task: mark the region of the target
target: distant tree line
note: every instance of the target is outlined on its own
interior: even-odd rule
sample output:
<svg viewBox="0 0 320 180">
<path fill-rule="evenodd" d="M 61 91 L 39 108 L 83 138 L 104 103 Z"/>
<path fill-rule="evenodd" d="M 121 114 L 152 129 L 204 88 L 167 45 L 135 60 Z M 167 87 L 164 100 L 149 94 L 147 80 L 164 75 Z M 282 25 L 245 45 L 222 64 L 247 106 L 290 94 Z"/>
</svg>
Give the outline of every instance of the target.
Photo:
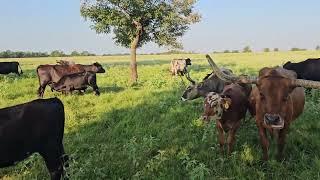
<svg viewBox="0 0 320 180">
<path fill-rule="evenodd" d="M 8 50 L 0 52 L 0 58 L 19 58 L 36 57 L 60 57 L 77 56 L 96 56 L 96 55 L 87 51 L 84 51 L 80 52 L 74 51 L 70 54 L 67 54 L 62 51 L 58 50 L 55 50 L 50 53 L 44 52 L 33 52 L 25 51 L 27 52 L 21 51 L 13 51 Z"/>
<path fill-rule="evenodd" d="M 241 51 L 237 50 L 226 50 L 222 51 L 214 51 L 214 53 L 238 53 Z M 250 47 L 251 46 L 245 46 L 242 51 L 244 53 L 248 53 L 253 52 Z M 304 48 L 300 48 L 294 47 L 289 50 L 291 51 L 305 51 L 308 50 Z M 271 52 L 272 50 L 273 49 L 268 48 L 264 48 L 263 51 L 264 52 Z M 320 51 L 320 47 L 318 44 L 315 49 L 315 50 Z M 274 48 L 273 51 L 276 52 L 280 51 L 279 50 L 279 48 Z"/>
</svg>

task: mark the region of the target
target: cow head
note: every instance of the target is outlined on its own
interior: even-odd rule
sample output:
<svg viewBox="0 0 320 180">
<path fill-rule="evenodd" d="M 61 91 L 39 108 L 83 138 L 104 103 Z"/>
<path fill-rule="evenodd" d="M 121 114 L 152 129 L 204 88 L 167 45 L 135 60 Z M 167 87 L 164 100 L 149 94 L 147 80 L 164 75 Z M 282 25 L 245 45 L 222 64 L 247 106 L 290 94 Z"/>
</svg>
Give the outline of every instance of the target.
<svg viewBox="0 0 320 180">
<path fill-rule="evenodd" d="M 291 67 L 293 63 L 290 61 L 286 62 L 283 66 L 283 68 L 287 69 L 291 69 Z"/>
<path fill-rule="evenodd" d="M 266 128 L 273 129 L 282 129 L 285 123 L 285 119 L 292 114 L 292 105 L 288 104 L 291 103 L 291 99 L 290 94 L 296 86 L 292 79 L 296 79 L 296 74 L 292 71 L 287 70 L 280 68 L 262 68 L 259 73 L 259 78 L 256 84 L 259 92 L 258 97 L 255 97 L 259 113 L 256 114 L 261 114 L 263 119 L 263 124 Z"/>
<path fill-rule="evenodd" d="M 222 92 L 223 88 L 224 88 L 225 82 L 220 79 L 214 73 L 210 73 L 204 78 L 202 82 L 198 83 L 197 83 L 193 80 L 190 78 L 189 74 L 186 74 L 186 77 L 191 83 L 183 93 L 181 100 L 185 101 L 190 100 L 192 100 L 202 96 L 203 97 L 205 97 L 206 96 L 208 92 L 215 92 L 219 93 Z M 232 71 L 228 69 L 222 68 L 220 70 L 227 74 L 232 74 Z"/>
<path fill-rule="evenodd" d="M 228 110 L 232 102 L 230 98 L 223 95 L 219 95 L 218 93 L 214 92 L 209 92 L 204 101 L 204 112 L 201 118 L 205 121 L 208 122 L 212 120 L 217 120 L 221 119 L 223 112 L 224 111 Z"/>
<path fill-rule="evenodd" d="M 96 62 L 94 63 L 93 64 L 93 70 L 92 71 L 96 73 L 105 73 L 105 70 L 100 63 Z"/>
<path fill-rule="evenodd" d="M 189 58 L 185 59 L 186 65 L 186 66 L 191 65 L 191 60 L 192 59 Z"/>
<path fill-rule="evenodd" d="M 188 87 L 187 88 L 183 93 L 182 97 L 181 95 L 181 100 L 183 101 L 192 100 L 197 98 L 201 96 L 201 94 L 203 94 L 204 87 L 204 83 L 202 82 L 196 84 L 192 84 Z"/>
</svg>

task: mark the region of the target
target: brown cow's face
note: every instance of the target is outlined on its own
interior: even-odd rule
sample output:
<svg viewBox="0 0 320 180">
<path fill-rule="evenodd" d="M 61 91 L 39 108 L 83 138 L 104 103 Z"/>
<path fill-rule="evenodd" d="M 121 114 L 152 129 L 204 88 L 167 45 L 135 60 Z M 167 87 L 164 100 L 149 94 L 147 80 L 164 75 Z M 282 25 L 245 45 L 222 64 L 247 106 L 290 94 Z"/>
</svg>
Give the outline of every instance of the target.
<svg viewBox="0 0 320 180">
<path fill-rule="evenodd" d="M 231 104 L 231 99 L 227 97 L 223 97 L 218 94 L 214 92 L 210 92 L 207 96 L 204 101 L 204 112 L 202 116 L 202 119 L 205 121 L 217 120 L 221 119 L 224 110 L 230 109 L 229 108 Z"/>
<path fill-rule="evenodd" d="M 285 121 L 288 111 L 289 106 L 288 102 L 291 100 L 289 95 L 293 89 L 293 87 L 291 79 L 278 76 L 268 76 L 260 79 L 258 82 L 257 86 L 259 90 L 259 97 L 258 102 L 260 102 L 258 106 L 263 116 L 263 124 L 266 128 L 279 129 L 283 129 Z"/>
</svg>

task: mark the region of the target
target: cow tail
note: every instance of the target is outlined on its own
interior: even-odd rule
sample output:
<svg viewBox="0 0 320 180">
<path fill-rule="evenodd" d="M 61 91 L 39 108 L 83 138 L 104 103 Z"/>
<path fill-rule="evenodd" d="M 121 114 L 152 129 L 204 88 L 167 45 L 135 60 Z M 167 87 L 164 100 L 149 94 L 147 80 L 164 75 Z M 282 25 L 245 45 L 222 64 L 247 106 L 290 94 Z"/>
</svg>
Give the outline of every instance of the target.
<svg viewBox="0 0 320 180">
<path fill-rule="evenodd" d="M 20 69 L 20 74 L 24 74 L 23 73 L 22 69 L 19 63 L 18 64 L 18 65 Z"/>
</svg>

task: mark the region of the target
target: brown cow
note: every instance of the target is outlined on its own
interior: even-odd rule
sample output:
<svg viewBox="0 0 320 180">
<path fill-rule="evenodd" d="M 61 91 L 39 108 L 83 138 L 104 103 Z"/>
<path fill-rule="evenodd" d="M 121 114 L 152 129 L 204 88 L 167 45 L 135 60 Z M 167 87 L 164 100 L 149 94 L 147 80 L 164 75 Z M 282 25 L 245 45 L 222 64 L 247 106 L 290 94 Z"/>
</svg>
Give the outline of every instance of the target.
<svg viewBox="0 0 320 180">
<path fill-rule="evenodd" d="M 232 82 L 253 83 L 257 85 L 252 91 L 249 99 L 252 113 L 255 117 L 263 150 L 263 159 L 268 161 L 268 155 L 269 141 L 266 136 L 266 129 L 273 134 L 277 135 L 278 153 L 278 159 L 282 159 L 286 135 L 291 122 L 295 120 L 303 111 L 305 100 L 304 89 L 301 87 L 320 88 L 320 82 L 298 79 L 295 72 L 278 67 L 261 69 L 259 73 L 259 78 L 255 77 L 227 75 L 220 71 L 208 54 L 206 57 L 214 70 L 219 72 L 215 73 L 223 79 L 228 80 Z"/>
<path fill-rule="evenodd" d="M 263 68 L 259 73 L 259 79 L 255 88 L 254 93 L 250 96 L 251 105 L 255 111 L 256 123 L 258 129 L 263 151 L 263 159 L 268 161 L 268 156 L 269 142 L 266 136 L 266 129 L 272 134 L 278 134 L 277 140 L 278 148 L 278 154 L 277 156 L 280 160 L 283 156 L 283 150 L 286 136 L 290 123 L 296 119 L 303 111 L 305 100 L 304 89 L 301 87 L 297 87 L 293 83 L 292 79 L 296 79 L 297 74 L 292 71 L 287 70 L 277 67 L 279 68 Z"/>
<path fill-rule="evenodd" d="M 80 72 L 89 71 L 96 73 L 104 73 L 105 69 L 100 64 L 96 62 L 91 65 L 86 65 L 76 64 L 71 66 L 67 65 L 42 65 L 38 66 L 37 70 L 37 74 L 39 79 L 39 83 L 40 85 L 38 90 L 38 94 L 39 98 L 42 98 L 46 87 L 47 85 L 51 86 L 52 84 L 57 82 L 65 75 L 76 73 Z"/>
<path fill-rule="evenodd" d="M 204 101 L 204 111 L 202 119 L 206 121 L 212 120 L 216 120 L 216 127 L 218 131 L 218 140 L 220 145 L 220 149 L 223 154 L 225 141 L 224 133 L 228 133 L 227 144 L 227 153 L 230 154 L 232 150 L 233 146 L 235 142 L 235 134 L 237 130 L 240 126 L 241 119 L 244 119 L 248 106 L 248 97 L 250 93 L 251 89 L 251 85 L 244 85 L 242 86 L 238 84 L 225 85 L 223 92 L 220 95 L 214 92 L 210 92 L 207 96 Z"/>
</svg>

